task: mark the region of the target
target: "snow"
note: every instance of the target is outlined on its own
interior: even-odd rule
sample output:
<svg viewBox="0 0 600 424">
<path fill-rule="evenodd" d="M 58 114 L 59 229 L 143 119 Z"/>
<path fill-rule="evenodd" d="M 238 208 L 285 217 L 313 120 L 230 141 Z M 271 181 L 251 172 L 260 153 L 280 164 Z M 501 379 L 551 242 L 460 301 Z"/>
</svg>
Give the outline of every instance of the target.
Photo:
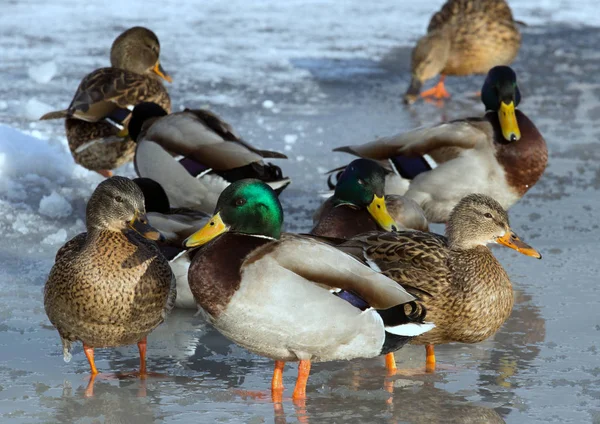
<svg viewBox="0 0 600 424">
<path fill-rule="evenodd" d="M 43 84 L 50 82 L 57 72 L 57 66 L 54 61 L 51 61 L 38 65 L 31 66 L 28 70 L 28 74 L 31 79 L 38 83 Z"/>
<path fill-rule="evenodd" d="M 67 233 L 65 229 L 60 229 L 55 233 L 51 234 L 45 237 L 42 241 L 43 244 L 55 245 L 59 244 L 63 244 L 67 239 Z"/>
<path fill-rule="evenodd" d="M 54 110 L 53 107 L 35 98 L 30 98 L 27 102 L 23 110 L 23 114 L 27 119 L 32 120 L 38 120 L 42 116 L 47 113 Z"/>
<path fill-rule="evenodd" d="M 264 100 L 262 104 L 263 108 L 268 109 L 272 109 L 274 106 L 275 105 L 273 101 L 271 100 Z"/>
<path fill-rule="evenodd" d="M 284 142 L 287 144 L 295 144 L 298 138 L 299 137 L 295 134 L 286 134 L 284 137 Z"/>
<path fill-rule="evenodd" d="M 39 209 L 39 213 L 45 216 L 52 218 L 64 218 L 69 216 L 72 212 L 72 208 L 69 202 L 62 196 L 55 191 L 51 191 L 53 192 L 49 195 L 43 197 L 40 202 Z"/>
</svg>

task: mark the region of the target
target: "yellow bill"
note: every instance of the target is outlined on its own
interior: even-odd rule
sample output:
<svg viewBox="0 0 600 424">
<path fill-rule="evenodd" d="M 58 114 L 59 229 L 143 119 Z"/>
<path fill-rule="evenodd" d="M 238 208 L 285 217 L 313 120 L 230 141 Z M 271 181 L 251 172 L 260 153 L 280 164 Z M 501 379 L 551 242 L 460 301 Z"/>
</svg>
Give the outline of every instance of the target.
<svg viewBox="0 0 600 424">
<path fill-rule="evenodd" d="M 524 242 L 510 229 L 504 236 L 496 239 L 496 242 L 500 244 L 515 250 L 522 254 L 540 259 L 543 257 L 539 252 L 529 245 Z"/>
<path fill-rule="evenodd" d="M 146 215 L 136 212 L 133 219 L 129 223 L 130 228 L 138 233 L 147 239 L 156 241 L 160 240 L 164 240 L 164 238 L 160 232 L 156 229 L 150 225 Z"/>
<path fill-rule="evenodd" d="M 171 83 L 173 81 L 171 77 L 170 77 L 162 67 L 159 61 L 158 60 L 153 69 L 154 72 L 162 78 Z"/>
<path fill-rule="evenodd" d="M 381 228 L 387 231 L 396 231 L 398 228 L 398 226 L 387 210 L 384 196 L 379 197 L 375 194 L 372 203 L 366 208 Z"/>
<path fill-rule="evenodd" d="M 498 112 L 499 120 L 503 136 L 507 141 L 518 141 L 521 137 L 520 129 L 519 129 L 516 116 L 514 103 L 511 101 L 508 105 L 502 101 L 500 104 L 500 109 Z"/>
<path fill-rule="evenodd" d="M 216 213 L 211 219 L 203 228 L 193 234 L 185 240 L 184 245 L 186 247 L 194 247 L 202 245 L 208 242 L 216 237 L 221 234 L 228 231 L 231 228 L 225 224 L 222 220 L 219 213 Z"/>
</svg>

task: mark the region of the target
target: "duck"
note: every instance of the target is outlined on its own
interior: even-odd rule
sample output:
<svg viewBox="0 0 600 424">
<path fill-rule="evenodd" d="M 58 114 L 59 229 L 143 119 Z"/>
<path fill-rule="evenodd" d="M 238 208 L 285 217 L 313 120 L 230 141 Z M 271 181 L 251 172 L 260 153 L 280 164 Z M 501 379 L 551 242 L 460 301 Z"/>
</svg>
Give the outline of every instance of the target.
<svg viewBox="0 0 600 424">
<path fill-rule="evenodd" d="M 156 34 L 146 27 L 135 26 L 125 31 L 116 38 L 112 45 L 110 55 L 111 66 L 98 69 L 83 78 L 68 109 L 50 112 L 42 116 L 40 120 L 65 119 L 66 135 L 71 153 L 76 163 L 105 177 L 113 176 L 112 170 L 132 160 L 135 152 L 135 144 L 126 131 L 132 108 L 141 101 L 152 101 L 169 111 L 171 107 L 170 97 L 160 79 L 172 82 L 172 79 L 163 68 L 159 60 L 160 44 Z"/>
<path fill-rule="evenodd" d="M 496 200 L 483 194 L 470 194 L 459 201 L 452 211 L 444 236 L 432 233 L 416 231 L 376 232 L 360 235 L 336 245 L 340 249 L 393 279 L 417 299 L 417 306 L 426 308 L 428 321 L 435 323 L 435 328 L 410 340 L 411 344 L 426 345 L 426 371 L 433 372 L 436 366 L 434 345 L 457 342 L 462 343 L 478 343 L 494 335 L 511 314 L 514 302 L 512 285 L 509 276 L 487 246 L 491 243 L 511 248 L 524 255 L 540 259 L 543 255 L 518 237 L 510 227 L 508 214 Z M 394 368 L 393 352 L 385 361 Z"/>
<path fill-rule="evenodd" d="M 191 291 L 207 320 L 227 338 L 256 354 L 276 360 L 271 388 L 273 399 L 280 399 L 283 389 L 282 374 L 285 362 L 299 361 L 298 376 L 293 394 L 295 400 L 305 399 L 311 362 L 373 357 L 398 349 L 413 337 L 431 329 L 432 325 L 424 321 L 425 313 L 416 315 L 406 311 L 404 305 L 412 306 L 413 298 L 398 284 L 336 248 L 315 238 L 282 232 L 283 210 L 274 190 L 262 181 L 255 179 L 243 179 L 233 183 L 222 192 L 210 222 L 186 240 L 185 247 L 197 249 L 189 269 L 188 277 Z M 384 311 L 396 310 L 388 322 L 382 318 Z"/>
<path fill-rule="evenodd" d="M 149 223 L 161 233 L 164 239 L 158 242 L 158 246 L 162 254 L 168 261 L 176 281 L 176 296 L 174 308 L 197 310 L 197 305 L 188 284 L 188 271 L 194 251 L 188 251 L 183 248 L 183 243 L 186 239 L 205 225 L 208 221 L 209 216 L 203 212 L 188 208 L 171 208 L 168 196 L 163 187 L 157 182 L 149 178 L 136 178 L 132 180 L 141 190 L 143 194 Z"/>
<path fill-rule="evenodd" d="M 424 82 L 441 74 L 440 80 L 436 86 L 420 94 L 424 98 L 444 99 L 451 97 L 444 85 L 445 76 L 462 76 L 474 74 L 486 74 L 493 66 L 510 65 L 517 56 L 521 43 L 521 36 L 518 25 L 524 23 L 514 20 L 509 6 L 505 0 L 448 0 L 437 13 L 432 16 L 425 36 L 419 39 L 412 52 L 411 61 L 411 82 L 404 96 L 404 103 L 411 104 L 418 99 L 421 88 Z"/>
<path fill-rule="evenodd" d="M 375 230 L 386 231 L 394 231 L 400 228 L 415 228 L 428 230 L 428 224 L 423 212 L 415 202 L 402 196 L 392 195 L 384 196 L 386 171 L 377 162 L 367 159 L 356 159 L 347 166 L 340 176 L 332 196 L 323 203 L 314 216 L 315 225 L 311 231 L 313 235 L 346 239 L 359 234 Z M 393 211 L 393 217 L 388 210 Z"/>
<path fill-rule="evenodd" d="M 481 98 L 486 110 L 485 116 L 453 120 L 435 126 L 419 128 L 409 132 L 389 137 L 384 137 L 362 145 L 337 147 L 334 151 L 349 153 L 360 157 L 383 161 L 388 160 L 395 170 L 399 179 L 411 180 L 406 192 L 389 193 L 404 195 L 413 200 L 424 210 L 427 221 L 435 223 L 446 223 L 454 206 L 463 197 L 471 193 L 480 193 L 488 195 L 500 203 L 504 209 L 508 209 L 525 195 L 537 182 L 545 171 L 548 160 L 548 151 L 545 139 L 531 120 L 517 107 L 522 99 L 515 72 L 509 66 L 497 66 L 489 71 L 482 88 Z"/>
<path fill-rule="evenodd" d="M 273 151 L 257 149 L 238 136 L 230 125 L 213 112 L 203 109 L 189 109 L 169 114 L 160 105 L 150 102 L 144 102 L 134 106 L 128 126 L 129 135 L 138 143 L 135 162 L 137 170 L 144 176 L 156 179 L 157 173 L 153 166 L 153 161 L 148 161 L 140 151 L 146 142 L 155 142 L 173 155 L 180 157 L 179 161 L 192 176 L 202 178 L 207 175 L 216 175 L 229 182 L 245 178 L 257 178 L 266 182 L 280 193 L 290 183 L 290 179 L 282 176 L 281 167 L 262 161 L 267 158 L 287 159 L 286 155 Z"/>
<path fill-rule="evenodd" d="M 94 348 L 123 346 L 137 343 L 140 357 L 139 377 L 144 378 L 148 375 L 146 367 L 146 350 L 148 334 L 161 324 L 173 307 L 176 295 L 175 279 L 167 261 L 162 255 L 154 242 L 162 237 L 160 233 L 149 225 L 146 215 L 143 196 L 137 185 L 127 178 L 116 176 L 105 180 L 98 185 L 86 206 L 86 232 L 76 236 L 60 248 L 44 288 L 44 307 L 50 321 L 59 333 L 63 348 L 63 355 L 66 362 L 72 360 L 71 347 L 74 342 L 82 341 L 93 379 L 98 373 L 94 360 Z"/>
</svg>

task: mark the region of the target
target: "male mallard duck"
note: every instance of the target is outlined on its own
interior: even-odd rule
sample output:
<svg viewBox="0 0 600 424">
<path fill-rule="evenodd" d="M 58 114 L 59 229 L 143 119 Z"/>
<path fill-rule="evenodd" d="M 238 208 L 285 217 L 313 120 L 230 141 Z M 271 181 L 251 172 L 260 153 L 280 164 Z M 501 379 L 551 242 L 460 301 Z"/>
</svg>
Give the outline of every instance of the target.
<svg viewBox="0 0 600 424">
<path fill-rule="evenodd" d="M 513 303 L 513 292 L 510 280 L 503 268 L 486 246 L 490 242 L 506 246 L 526 255 L 541 258 L 538 252 L 520 240 L 510 227 L 507 213 L 497 201 L 485 195 L 471 194 L 461 200 L 452 211 L 446 230 L 446 237 L 419 231 L 381 232 L 358 236 L 338 246 L 396 281 L 410 293 L 418 299 L 417 304 L 426 308 L 428 320 L 437 325 L 434 329 L 411 340 L 412 344 L 425 344 L 427 354 L 427 369 L 431 372 L 435 367 L 434 345 L 453 342 L 470 343 L 481 342 L 494 334 L 511 314 Z M 389 364 L 396 364 L 392 361 L 385 362 Z"/>
<path fill-rule="evenodd" d="M 86 168 L 97 172 L 107 177 L 113 175 L 110 170 L 118 167 L 132 160 L 136 144 L 129 138 L 125 129 L 133 106 L 142 101 L 152 101 L 170 111 L 170 98 L 159 78 L 172 81 L 161 66 L 159 60 L 160 46 L 157 36 L 145 27 L 133 27 L 124 32 L 115 39 L 111 48 L 111 67 L 98 69 L 86 76 L 81 82 L 69 107 L 65 110 L 51 112 L 41 117 L 42 120 L 64 118 L 69 147 L 75 161 Z"/>
<path fill-rule="evenodd" d="M 288 159 L 286 155 L 276 152 L 258 149 L 247 143 L 238 136 L 230 125 L 215 114 L 207 110 L 199 109 L 193 110 L 189 109 L 179 112 L 169 114 L 157 104 L 146 102 L 138 105 L 133 109 L 128 128 L 130 136 L 139 143 L 138 151 L 147 140 L 157 143 L 170 153 L 182 156 L 181 163 L 194 177 L 210 173 L 215 174 L 230 182 L 246 178 L 256 178 L 266 182 L 280 193 L 290 182 L 289 178 L 283 178 L 280 167 L 262 162 L 264 158 Z M 136 166 L 148 173 L 152 172 L 152 163 L 146 163 L 140 159 L 136 159 Z"/>
<path fill-rule="evenodd" d="M 400 196 L 384 196 L 385 170 L 374 161 L 366 159 L 357 159 L 348 165 L 340 176 L 333 195 L 322 205 L 315 215 L 316 224 L 311 233 L 315 235 L 345 239 L 366 232 L 378 230 L 391 231 L 400 228 L 399 222 L 405 228 L 411 228 L 415 226 L 427 228 L 427 222 L 420 208 L 411 201 Z M 392 207 L 397 216 L 392 217 L 388 211 L 388 206 Z"/>
<path fill-rule="evenodd" d="M 153 242 L 147 240 L 157 240 L 161 236 L 147 221 L 142 193 L 136 184 L 124 177 L 112 177 L 99 184 L 88 202 L 86 213 L 87 232 L 78 235 L 66 243 L 58 252 L 44 291 L 44 307 L 51 322 L 57 329 L 62 341 L 65 361 L 70 361 L 71 342 L 81 341 L 93 375 L 98 373 L 94 361 L 94 347 L 113 347 L 138 343 L 140 355 L 140 377 L 146 376 L 145 356 L 147 335 L 163 321 L 175 301 L 175 280 L 167 262 Z"/>
<path fill-rule="evenodd" d="M 188 275 L 191 291 L 210 321 L 222 334 L 245 348 L 276 361 L 272 385 L 274 398 L 281 396 L 284 361 L 301 361 L 293 398 L 304 398 L 311 361 L 345 360 L 362 357 L 373 357 L 398 349 L 411 338 L 430 329 L 432 325 L 423 323 L 423 317 L 404 313 L 404 307 L 415 299 L 397 284 L 335 248 L 312 238 L 288 234 L 282 236 L 283 211 L 276 194 L 271 188 L 259 180 L 249 179 L 234 182 L 221 194 L 214 215 L 208 224 L 185 242 L 187 247 L 203 246 L 194 256 Z M 396 311 L 399 315 L 387 314 L 393 321 L 382 320 L 382 312 Z M 344 290 L 340 296 L 334 293 L 340 289 Z"/>
<path fill-rule="evenodd" d="M 140 188 L 144 196 L 148 222 L 161 233 L 165 240 L 158 243 L 160 251 L 168 260 L 176 280 L 177 293 L 175 308 L 192 309 L 197 309 L 197 304 L 190 290 L 188 282 L 188 271 L 194 251 L 187 251 L 183 249 L 183 241 L 205 225 L 208 221 L 208 214 L 188 208 L 170 208 L 170 203 L 167 194 L 159 183 L 149 178 L 137 178 L 133 180 Z"/>
<path fill-rule="evenodd" d="M 379 139 L 361 146 L 347 146 L 333 149 L 377 160 L 390 160 L 401 178 L 412 179 L 407 193 L 401 193 L 414 200 L 421 206 L 429 222 L 446 222 L 452 209 L 463 196 L 476 192 L 486 194 L 499 202 L 507 210 L 524 195 L 539 179 L 546 168 L 548 157 L 546 142 L 533 123 L 523 112 L 515 109 L 521 98 L 514 71 L 505 65 L 491 69 L 483 85 L 481 98 L 487 111 L 484 117 L 460 119 L 435 126 L 417 129 L 407 133 Z"/>
<path fill-rule="evenodd" d="M 441 74 L 440 82 L 433 88 L 421 93 L 422 98 L 432 96 L 439 99 L 450 97 L 444 86 L 445 75 L 462 76 L 472 74 L 485 74 L 494 66 L 511 64 L 520 49 L 521 37 L 510 8 L 504 0 L 448 0 L 439 12 L 433 15 L 427 30 L 427 34 L 418 41 L 412 53 L 412 62 L 411 66 L 412 78 L 411 83 L 404 97 L 406 103 L 413 103 L 417 98 L 423 82 Z"/>
</svg>

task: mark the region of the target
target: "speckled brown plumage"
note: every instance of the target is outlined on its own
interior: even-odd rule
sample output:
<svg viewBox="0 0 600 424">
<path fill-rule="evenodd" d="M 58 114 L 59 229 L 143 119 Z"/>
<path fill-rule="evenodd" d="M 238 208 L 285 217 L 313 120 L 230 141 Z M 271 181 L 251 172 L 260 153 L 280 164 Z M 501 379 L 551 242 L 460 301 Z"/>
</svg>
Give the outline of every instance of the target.
<svg viewBox="0 0 600 424">
<path fill-rule="evenodd" d="M 57 329 L 61 337 L 66 357 L 73 341 L 81 341 L 89 347 L 110 347 L 132 344 L 141 340 L 163 321 L 166 315 L 173 307 L 176 295 L 175 280 L 168 263 L 155 244 L 134 231 L 127 229 L 121 231 L 115 230 L 115 226 L 124 225 L 120 215 L 109 216 L 95 214 L 88 203 L 88 232 L 80 234 L 65 244 L 58 252 L 44 290 L 44 305 L 50 321 Z M 138 212 L 143 215 L 143 197 L 137 186 L 126 178 L 115 177 L 105 181 L 110 184 L 114 178 L 129 183 L 135 192 Z M 97 205 L 108 209 L 107 203 L 114 199 L 106 197 L 98 201 Z M 124 201 L 120 198 L 114 203 L 118 206 Z"/>
<path fill-rule="evenodd" d="M 405 97 L 409 103 L 413 101 L 423 82 L 439 74 L 457 76 L 486 73 L 494 66 L 510 64 L 516 58 L 521 42 L 521 36 L 509 6 L 504 0 L 448 0 L 441 10 L 433 15 L 429 24 L 426 35 L 419 40 L 412 53 L 412 81 Z"/>
<path fill-rule="evenodd" d="M 159 65 L 159 54 L 160 46 L 155 34 L 146 28 L 134 27 L 120 35 L 115 41 L 111 49 L 111 67 L 97 69 L 85 77 L 81 82 L 68 109 L 47 113 L 40 119 L 51 119 L 66 118 L 65 126 L 70 149 L 76 162 L 90 170 L 104 170 L 113 169 L 133 159 L 135 144 L 128 136 L 119 136 L 120 129 L 110 123 L 107 118 L 126 128 L 129 120 L 129 110 L 137 104 L 146 101 L 157 103 L 167 111 L 171 109 L 169 96 L 154 68 Z"/>
</svg>

